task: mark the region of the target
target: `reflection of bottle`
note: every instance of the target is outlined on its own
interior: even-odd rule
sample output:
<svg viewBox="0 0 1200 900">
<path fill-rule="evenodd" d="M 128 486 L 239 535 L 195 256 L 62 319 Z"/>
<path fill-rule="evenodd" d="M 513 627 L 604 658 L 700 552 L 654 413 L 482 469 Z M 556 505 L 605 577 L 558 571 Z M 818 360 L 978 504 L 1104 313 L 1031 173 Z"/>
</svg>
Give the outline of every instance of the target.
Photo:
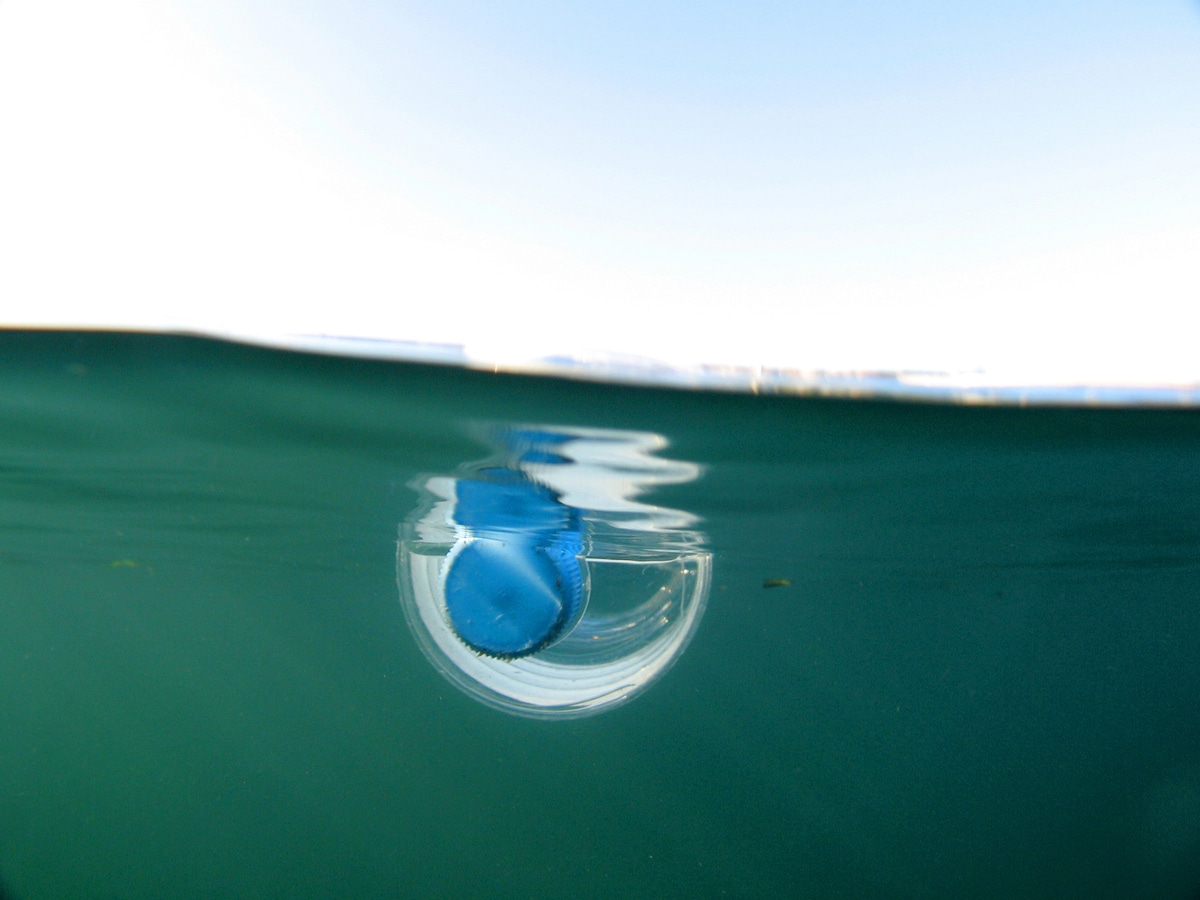
<svg viewBox="0 0 1200 900">
<path fill-rule="evenodd" d="M 666 441 L 647 433 L 540 427 L 501 431 L 502 461 L 469 469 L 461 478 L 428 477 L 417 486 L 427 501 L 403 528 L 398 555 L 405 614 L 426 655 L 459 687 L 490 704 L 525 715 L 584 715 L 628 699 L 664 672 L 684 648 L 698 622 L 708 593 L 711 556 L 701 549 L 702 536 L 682 526 L 695 520 L 683 512 L 641 504 L 635 497 L 655 485 L 684 482 L 699 476 L 697 467 L 649 455 Z"/>
</svg>

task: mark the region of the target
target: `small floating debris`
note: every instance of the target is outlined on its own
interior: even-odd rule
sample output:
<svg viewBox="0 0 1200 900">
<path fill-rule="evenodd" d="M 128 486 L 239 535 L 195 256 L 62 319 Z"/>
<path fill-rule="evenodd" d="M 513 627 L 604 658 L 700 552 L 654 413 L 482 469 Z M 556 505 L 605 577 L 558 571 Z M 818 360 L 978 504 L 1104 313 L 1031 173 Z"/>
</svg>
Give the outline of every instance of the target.
<svg viewBox="0 0 1200 900">
<path fill-rule="evenodd" d="M 763 588 L 770 588 L 789 587 L 791 583 L 790 579 L 784 578 L 770 578 L 763 581 Z"/>
</svg>

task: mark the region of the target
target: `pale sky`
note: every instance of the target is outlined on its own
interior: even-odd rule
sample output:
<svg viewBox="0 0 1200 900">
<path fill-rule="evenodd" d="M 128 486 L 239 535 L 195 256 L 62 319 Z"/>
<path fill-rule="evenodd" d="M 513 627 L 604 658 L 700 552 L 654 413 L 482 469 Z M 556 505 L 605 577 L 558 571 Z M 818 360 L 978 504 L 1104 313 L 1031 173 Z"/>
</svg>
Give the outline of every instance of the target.
<svg viewBox="0 0 1200 900">
<path fill-rule="evenodd" d="M 1200 165 L 1200 6 L 1186 2 L 775 3 L 337 2 L 114 0 L 108 3 L 0 2 L 0 228 L 0 323 L 199 329 L 253 337 L 308 333 L 466 344 L 473 358 L 509 362 L 555 355 L 634 355 L 680 366 L 700 363 L 821 369 L 959 371 L 1022 382 L 1200 383 L 1200 265 Z"/>
</svg>

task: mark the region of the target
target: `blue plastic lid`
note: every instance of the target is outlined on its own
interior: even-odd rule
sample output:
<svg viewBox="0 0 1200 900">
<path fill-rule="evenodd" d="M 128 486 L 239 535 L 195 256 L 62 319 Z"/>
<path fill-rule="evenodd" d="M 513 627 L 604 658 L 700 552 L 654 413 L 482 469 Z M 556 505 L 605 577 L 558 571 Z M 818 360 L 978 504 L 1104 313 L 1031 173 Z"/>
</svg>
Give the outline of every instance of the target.
<svg viewBox="0 0 1200 900">
<path fill-rule="evenodd" d="M 583 589 L 577 535 L 567 534 L 566 539 L 544 544 L 512 540 L 476 539 L 460 547 L 450 562 L 444 581 L 446 607 L 452 627 L 462 641 L 476 651 L 495 657 L 510 659 L 532 654 L 555 640 L 581 608 Z"/>
</svg>

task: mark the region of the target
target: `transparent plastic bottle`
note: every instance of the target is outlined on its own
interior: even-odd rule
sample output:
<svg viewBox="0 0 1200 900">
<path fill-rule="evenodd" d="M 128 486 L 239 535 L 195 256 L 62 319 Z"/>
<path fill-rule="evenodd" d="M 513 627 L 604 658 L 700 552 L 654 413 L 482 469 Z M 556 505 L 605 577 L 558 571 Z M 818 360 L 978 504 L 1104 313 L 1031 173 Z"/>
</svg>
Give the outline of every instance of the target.
<svg viewBox="0 0 1200 900">
<path fill-rule="evenodd" d="M 667 442 L 649 433 L 545 426 L 492 429 L 499 453 L 491 459 L 463 467 L 457 477 L 431 476 L 415 484 L 424 500 L 401 529 L 397 566 L 405 615 L 423 652 L 448 679 L 474 697 L 501 709 L 528 716 L 582 716 L 615 706 L 645 689 L 681 655 L 699 623 L 710 588 L 712 558 L 688 513 L 642 503 L 638 498 L 657 485 L 687 482 L 699 476 L 698 466 L 652 455 Z"/>
</svg>

